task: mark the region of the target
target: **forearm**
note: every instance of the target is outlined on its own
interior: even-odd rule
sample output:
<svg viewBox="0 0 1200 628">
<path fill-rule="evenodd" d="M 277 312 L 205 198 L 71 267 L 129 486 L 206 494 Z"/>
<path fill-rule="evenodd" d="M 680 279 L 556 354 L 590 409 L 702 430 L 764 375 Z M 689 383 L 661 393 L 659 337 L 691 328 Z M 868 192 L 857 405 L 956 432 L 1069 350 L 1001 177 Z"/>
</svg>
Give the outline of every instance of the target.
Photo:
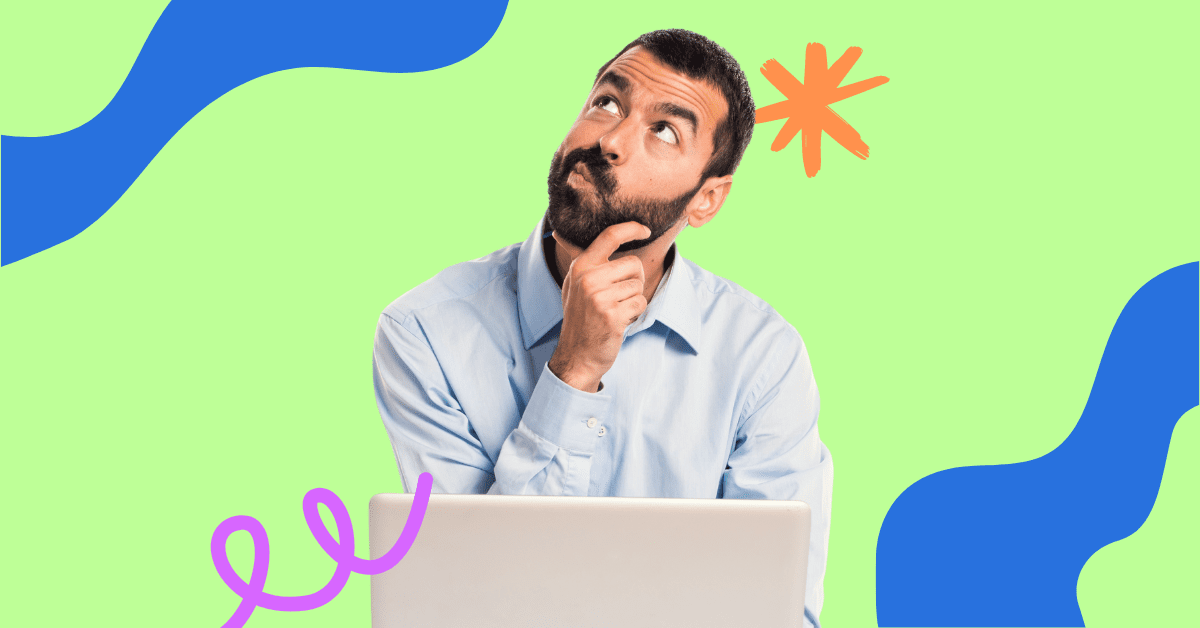
<svg viewBox="0 0 1200 628">
<path fill-rule="evenodd" d="M 545 366 L 518 426 L 508 437 L 502 447 L 494 468 L 495 482 L 489 492 L 504 494 L 587 495 L 592 457 L 599 438 L 603 437 L 604 424 L 612 398 L 603 392 L 590 393 L 579 390 L 563 382 L 549 368 Z"/>
</svg>

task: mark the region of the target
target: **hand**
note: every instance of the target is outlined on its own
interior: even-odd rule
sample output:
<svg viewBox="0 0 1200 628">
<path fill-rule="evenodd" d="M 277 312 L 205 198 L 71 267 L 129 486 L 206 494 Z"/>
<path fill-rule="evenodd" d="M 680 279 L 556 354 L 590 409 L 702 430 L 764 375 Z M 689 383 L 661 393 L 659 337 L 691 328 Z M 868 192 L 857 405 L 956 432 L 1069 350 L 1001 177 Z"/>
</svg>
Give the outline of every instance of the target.
<svg viewBox="0 0 1200 628">
<path fill-rule="evenodd" d="M 609 259 L 622 243 L 649 237 L 650 229 L 636 222 L 626 222 L 608 227 L 572 263 L 563 280 L 562 297 L 564 316 L 557 346 L 548 364 L 551 371 L 565 383 L 585 392 L 598 392 L 601 378 L 614 363 L 623 340 L 626 327 L 638 318 L 648 305 L 644 292 L 645 273 L 640 258 L 630 255 L 613 260 Z"/>
</svg>

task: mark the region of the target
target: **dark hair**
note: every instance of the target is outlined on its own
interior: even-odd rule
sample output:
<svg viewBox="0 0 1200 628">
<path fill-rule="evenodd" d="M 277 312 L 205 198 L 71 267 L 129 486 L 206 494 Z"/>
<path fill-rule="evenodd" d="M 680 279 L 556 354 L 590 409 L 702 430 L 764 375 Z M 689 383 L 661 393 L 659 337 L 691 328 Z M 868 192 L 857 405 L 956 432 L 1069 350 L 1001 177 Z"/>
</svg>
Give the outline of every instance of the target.
<svg viewBox="0 0 1200 628">
<path fill-rule="evenodd" d="M 724 120 L 715 130 L 713 136 L 713 155 L 701 177 L 701 181 L 734 173 L 751 138 L 755 121 L 755 107 L 746 78 L 736 60 L 721 46 L 701 35 L 684 29 L 668 29 L 642 34 L 601 67 L 596 76 L 596 82 L 617 58 L 633 47 L 640 46 L 652 54 L 661 62 L 675 71 L 695 80 L 701 80 L 717 88 L 725 97 L 728 111 Z"/>
</svg>

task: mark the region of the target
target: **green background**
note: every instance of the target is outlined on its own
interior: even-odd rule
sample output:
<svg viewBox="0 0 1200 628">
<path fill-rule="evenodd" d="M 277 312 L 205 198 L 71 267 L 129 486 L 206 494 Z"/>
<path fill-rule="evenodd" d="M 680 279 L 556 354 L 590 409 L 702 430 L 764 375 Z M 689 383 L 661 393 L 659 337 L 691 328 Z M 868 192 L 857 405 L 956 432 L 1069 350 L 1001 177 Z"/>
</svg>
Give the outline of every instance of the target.
<svg viewBox="0 0 1200 628">
<path fill-rule="evenodd" d="M 268 593 L 311 594 L 334 570 L 303 524 L 300 498 L 316 485 L 334 490 L 352 510 L 360 556 L 366 556 L 367 500 L 375 493 L 402 490 L 391 448 L 374 406 L 370 359 L 375 320 L 387 303 L 443 268 L 525 239 L 545 209 L 545 178 L 552 154 L 580 109 L 598 67 L 641 32 L 664 27 L 692 28 L 723 44 L 742 62 L 759 107 L 783 99 L 757 70 L 773 57 L 802 79 L 806 43 L 825 43 L 832 63 L 849 45 L 865 49 L 845 83 L 885 74 L 892 82 L 833 106 L 871 145 L 865 162 L 825 138 L 822 169 L 814 180 L 803 176 L 799 139 L 779 154 L 768 149 L 782 122 L 759 125 L 719 217 L 680 238 L 680 253 L 762 296 L 798 328 L 808 346 L 822 398 L 821 436 L 834 455 L 836 476 L 823 623 L 828 627 L 874 626 L 874 548 L 887 507 L 913 481 L 943 468 L 1030 460 L 1058 446 L 1079 418 L 1112 323 L 1137 288 L 1162 271 L 1200 258 L 1200 226 L 1194 190 L 1195 102 L 1192 4 L 1141 2 L 1103 11 L 1096 3 L 668 3 L 612 2 L 569 5 L 517 1 L 488 45 L 464 62 L 429 73 L 398 75 L 316 68 L 273 73 L 236 88 L 203 110 L 170 141 L 118 203 L 82 235 L 0 270 L 0 385 L 3 565 L 0 616 L 8 625 L 221 625 L 239 602 L 217 577 L 207 550 L 214 527 L 229 515 L 252 514 L 265 525 L 273 548 Z M 0 132 L 11 135 L 59 134 L 90 120 L 115 94 L 165 3 L 5 2 L 0 10 Z M 1195 491 L 1200 481 L 1200 427 L 1195 410 L 1178 423 L 1155 510 L 1138 533 L 1093 555 L 1078 583 L 1087 626 L 1177 626 L 1195 620 L 1184 598 L 1200 584 Z M 338 599 L 303 614 L 256 610 L 249 626 L 367 626 L 370 578 L 356 574 Z M 234 566 L 249 574 L 250 537 L 240 533 L 229 542 Z"/>
</svg>

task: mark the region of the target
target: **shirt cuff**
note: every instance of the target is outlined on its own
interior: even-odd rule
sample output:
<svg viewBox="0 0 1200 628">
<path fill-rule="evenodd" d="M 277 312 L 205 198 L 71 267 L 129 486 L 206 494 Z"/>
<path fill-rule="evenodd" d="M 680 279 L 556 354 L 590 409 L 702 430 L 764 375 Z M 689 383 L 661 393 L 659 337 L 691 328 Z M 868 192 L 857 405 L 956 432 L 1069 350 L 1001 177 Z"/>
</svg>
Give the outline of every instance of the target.
<svg viewBox="0 0 1200 628">
<path fill-rule="evenodd" d="M 523 414 L 522 423 L 531 431 L 543 439 L 564 449 L 589 454 L 593 452 L 605 423 L 612 396 L 602 392 L 590 393 L 579 390 L 561 381 L 546 364 Z"/>
</svg>

